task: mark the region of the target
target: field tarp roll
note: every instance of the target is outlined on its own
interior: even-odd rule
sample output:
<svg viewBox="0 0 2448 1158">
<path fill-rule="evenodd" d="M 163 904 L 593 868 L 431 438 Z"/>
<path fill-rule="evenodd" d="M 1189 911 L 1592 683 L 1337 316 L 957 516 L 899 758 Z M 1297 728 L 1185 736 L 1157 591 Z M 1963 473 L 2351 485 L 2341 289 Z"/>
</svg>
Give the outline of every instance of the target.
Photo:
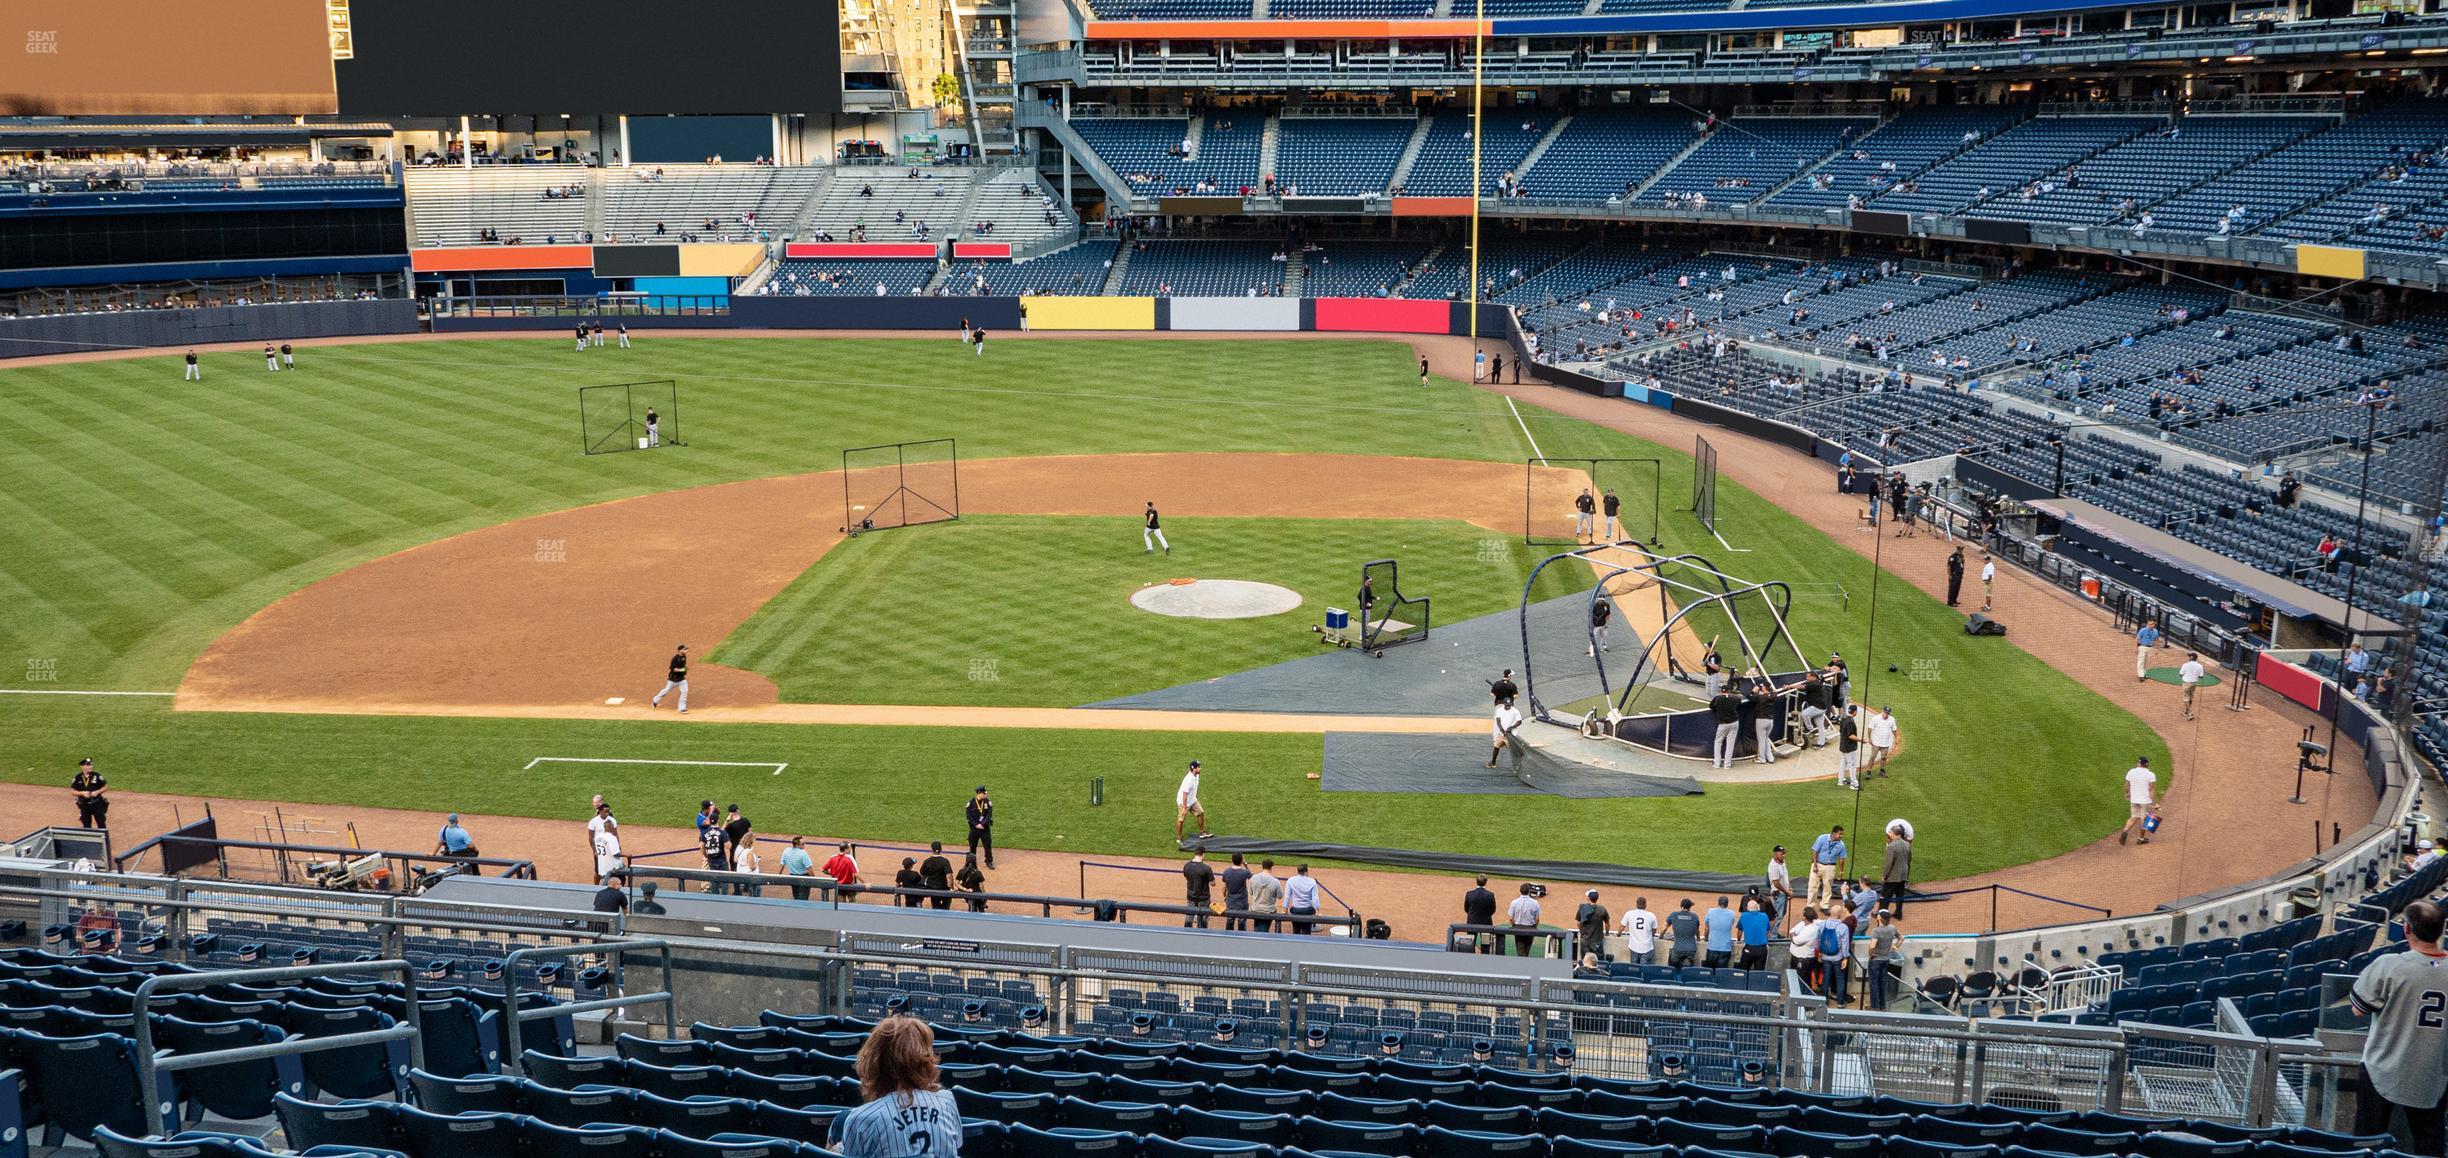
<svg viewBox="0 0 2448 1158">
<path fill-rule="evenodd" d="M 1298 331 L 1301 327 L 1301 301 L 1287 298 L 1177 297 L 1170 300 L 1169 329 L 1196 331 Z"/>
</svg>

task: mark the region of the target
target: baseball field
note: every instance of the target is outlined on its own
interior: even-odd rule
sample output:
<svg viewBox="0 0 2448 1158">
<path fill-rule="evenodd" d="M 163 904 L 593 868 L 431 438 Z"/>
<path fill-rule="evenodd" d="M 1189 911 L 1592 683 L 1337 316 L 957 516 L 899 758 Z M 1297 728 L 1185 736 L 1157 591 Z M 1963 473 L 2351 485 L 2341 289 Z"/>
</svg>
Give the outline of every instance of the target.
<svg viewBox="0 0 2448 1158">
<path fill-rule="evenodd" d="M 1689 445 L 1663 445 L 1446 378 L 1418 387 L 1416 353 L 1398 341 L 1012 340 L 979 359 L 951 339 L 679 338 L 643 334 L 636 349 L 573 353 L 560 338 L 340 345 L 302 350 L 295 372 L 268 373 L 246 352 L 207 355 L 205 382 L 182 385 L 174 356 L 101 360 L 0 369 L 13 445 L 1 458 L 0 671 L 0 730 L 0 778 L 53 785 L 92 755 L 121 790 L 568 819 L 592 791 L 624 800 L 624 816 L 677 824 L 706 796 L 756 799 L 763 828 L 906 841 L 956 837 L 959 802 L 975 781 L 994 783 L 1007 847 L 1153 856 L 1172 850 L 1171 792 L 1184 759 L 1204 759 L 1219 832 L 1750 873 L 1769 843 L 1803 844 L 1853 803 L 1828 782 L 1712 786 L 1701 796 L 1622 800 L 1320 792 L 1318 732 L 1103 726 L 1092 711 L 1013 716 L 1198 681 L 1316 653 L 1308 624 L 1350 598 L 1363 560 L 1400 557 L 1405 587 L 1433 591 L 1441 622 L 1515 607 L 1542 549 L 1521 542 L 1525 457 L 1660 457 L 1664 546 L 1708 553 L 1730 572 L 1848 594 L 1798 600 L 1791 626 L 1812 657 L 1866 654 L 1873 567 L 1858 548 L 1730 479 L 1719 484 L 1719 544 L 1688 515 Z M 2144 720 L 2015 644 L 1967 637 L 1944 604 L 1892 575 L 1881 583 L 1870 701 L 1894 706 L 1905 744 L 1874 808 L 1918 824 L 1920 878 L 1961 877 L 2054 857 L 2112 834 L 2124 815 L 2112 778 L 2139 753 L 2169 768 L 2168 745 Z M 842 447 L 945 437 L 960 443 L 964 519 L 840 540 Z M 579 454 L 577 388 L 637 377 L 678 380 L 689 446 L 595 457 Z M 1262 580 L 1300 593 L 1300 609 L 1264 620 L 1164 620 L 1128 606 L 1140 586 L 1196 576 Z M 700 657 L 690 717 L 645 708 L 674 642 Z M 1147 498 L 1163 504 L 1172 555 L 1142 553 L 1138 512 Z M 892 721 L 903 704 L 943 709 L 922 726 Z M 1087 806 L 1088 778 L 1105 778 L 1104 804 Z"/>
</svg>

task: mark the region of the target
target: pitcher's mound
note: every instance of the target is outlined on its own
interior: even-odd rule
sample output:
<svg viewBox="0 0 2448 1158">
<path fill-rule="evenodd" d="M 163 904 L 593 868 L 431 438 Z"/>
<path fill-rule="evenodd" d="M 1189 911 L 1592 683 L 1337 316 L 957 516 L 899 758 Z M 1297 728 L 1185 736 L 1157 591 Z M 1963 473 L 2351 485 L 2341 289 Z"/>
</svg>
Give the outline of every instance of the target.
<svg viewBox="0 0 2448 1158">
<path fill-rule="evenodd" d="M 1192 580 L 1144 587 L 1130 596 L 1133 606 L 1161 615 L 1210 619 L 1242 619 L 1280 614 L 1297 608 L 1303 601 L 1298 593 L 1274 584 L 1238 580 Z"/>
</svg>

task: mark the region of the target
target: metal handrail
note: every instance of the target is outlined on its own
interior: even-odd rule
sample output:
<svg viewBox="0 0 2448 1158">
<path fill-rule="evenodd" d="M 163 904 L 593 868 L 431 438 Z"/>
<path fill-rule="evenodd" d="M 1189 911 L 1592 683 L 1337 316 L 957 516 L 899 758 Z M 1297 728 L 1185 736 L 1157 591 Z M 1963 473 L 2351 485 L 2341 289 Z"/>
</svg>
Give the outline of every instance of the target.
<svg viewBox="0 0 2448 1158">
<path fill-rule="evenodd" d="M 255 841 L 187 835 L 168 831 L 113 857 L 113 867 L 124 872 L 128 860 L 154 847 L 174 843 L 211 845 L 218 849 L 236 849 L 329 855 L 346 859 L 355 859 L 373 855 L 399 860 L 412 868 L 420 862 L 428 862 L 503 867 L 503 877 L 522 879 L 538 879 L 533 861 L 511 858 L 475 857 L 341 846 L 306 845 L 283 842 Z"/>
<path fill-rule="evenodd" d="M 397 958 L 372 962 L 150 975 L 137 987 L 132 999 L 136 1064 L 140 1086 L 146 1096 L 145 1114 L 148 1137 L 165 1137 L 163 1104 L 157 1093 L 161 1074 L 399 1040 L 406 1041 L 413 1069 L 425 1068 L 421 1018 L 413 965 Z M 399 973 L 405 989 L 406 1019 L 388 1028 L 322 1037 L 289 1037 L 281 1041 L 228 1049 L 158 1057 L 149 1019 L 152 996 L 164 990 L 200 989 L 223 984 L 282 982 L 326 976 L 362 976 L 369 973 Z"/>
<path fill-rule="evenodd" d="M 638 939 L 565 946 L 514 950 L 503 961 L 503 1065 L 505 1073 L 520 1076 L 524 1022 L 660 1001 L 664 1008 L 664 1026 L 668 1037 L 677 1027 L 670 943 L 657 939 Z M 660 953 L 663 976 L 662 990 L 650 993 L 570 1002 L 524 1008 L 519 1004 L 518 966 L 526 961 L 548 958 L 565 958 L 601 953 L 609 964 L 623 952 L 650 951 Z"/>
<path fill-rule="evenodd" d="M 965 900 L 1040 907 L 1042 917 L 1052 917 L 1054 907 L 1085 909 L 1109 903 L 1118 917 L 1136 912 L 1176 916 L 1262 919 L 1280 923 L 1296 920 L 1285 912 L 1222 911 L 1200 906 L 1166 904 L 1101 898 L 903 888 L 895 886 L 842 885 L 827 877 L 704 869 L 641 867 L 632 863 L 618 872 L 624 879 L 643 876 L 724 884 L 766 886 L 824 890 L 824 897 L 800 903 L 822 903 L 837 908 L 868 895 L 902 898 Z M 1320 913 L 1296 918 L 1305 924 L 1364 928 L 1364 918 L 1356 912 L 1340 917 Z"/>
</svg>

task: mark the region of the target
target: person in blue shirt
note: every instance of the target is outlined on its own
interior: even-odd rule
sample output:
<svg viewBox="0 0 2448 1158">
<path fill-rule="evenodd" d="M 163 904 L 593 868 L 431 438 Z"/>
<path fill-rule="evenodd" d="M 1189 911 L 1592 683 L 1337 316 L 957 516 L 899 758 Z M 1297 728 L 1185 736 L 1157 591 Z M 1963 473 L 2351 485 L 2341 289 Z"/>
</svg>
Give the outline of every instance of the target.
<svg viewBox="0 0 2448 1158">
<path fill-rule="evenodd" d="M 804 849 L 804 836 L 792 836 L 788 848 L 781 856 L 779 862 L 782 873 L 796 877 L 808 877 L 814 875 L 815 867 L 811 855 Z M 790 886 L 794 900 L 808 900 L 810 886 L 794 884 Z"/>
<path fill-rule="evenodd" d="M 1707 945 L 1704 964 L 1711 968 L 1723 968 L 1731 965 L 1733 950 L 1733 935 L 1737 923 L 1736 915 L 1729 907 L 1729 898 L 1722 895 L 1717 898 L 1715 905 L 1704 914 L 1703 923 L 1706 931 Z"/>
<path fill-rule="evenodd" d="M 1823 907 L 1827 901 L 1835 897 L 1838 891 L 1837 879 L 1840 866 L 1846 861 L 1849 852 L 1844 837 L 1844 828 L 1840 823 L 1815 839 L 1812 845 L 1813 859 L 1809 877 L 1807 902 L 1814 907 Z"/>
<path fill-rule="evenodd" d="M 1765 969 L 1767 965 L 1767 951 L 1771 936 L 1771 920 L 1761 899 L 1755 895 L 1746 898 L 1737 922 L 1742 947 L 1737 967 L 1748 970 Z"/>
<path fill-rule="evenodd" d="M 436 855 L 459 858 L 476 857 L 478 853 L 468 830 L 461 826 L 459 814 L 454 812 L 447 816 L 445 825 L 439 829 Z"/>
<path fill-rule="evenodd" d="M 899 1014 L 880 1021 L 860 1049 L 855 1065 L 865 1103 L 836 1117 L 832 1125 L 829 1145 L 846 1158 L 939 1158 L 959 1154 L 963 1135 L 959 1110 L 951 1093 L 941 1088 L 932 1032 L 924 1022 Z"/>
<path fill-rule="evenodd" d="M 2138 682 L 2147 679 L 2148 661 L 2153 650 L 2160 644 L 2161 634 L 2155 625 L 2155 620 L 2146 620 L 2136 632 L 2135 638 L 2137 645 L 2137 662 L 2136 669 Z"/>
</svg>

